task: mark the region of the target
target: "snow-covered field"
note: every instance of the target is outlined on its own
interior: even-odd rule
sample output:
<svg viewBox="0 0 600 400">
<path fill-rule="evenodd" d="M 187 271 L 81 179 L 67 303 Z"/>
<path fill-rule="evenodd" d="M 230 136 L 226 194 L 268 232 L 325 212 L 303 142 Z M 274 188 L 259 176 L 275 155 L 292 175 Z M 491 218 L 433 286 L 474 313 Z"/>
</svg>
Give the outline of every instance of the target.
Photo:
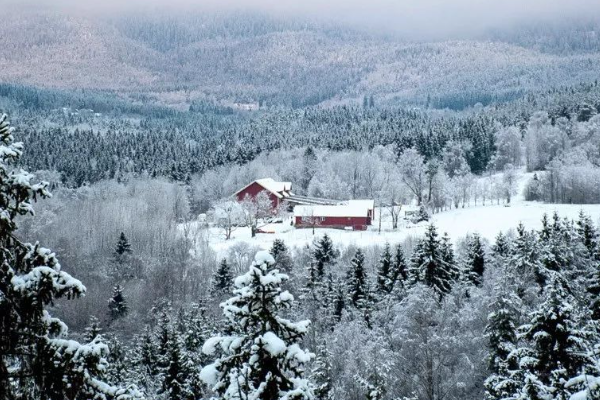
<svg viewBox="0 0 600 400">
<path fill-rule="evenodd" d="M 541 227 L 541 218 L 545 212 L 550 216 L 556 211 L 562 217 L 576 219 L 581 209 L 590 216 L 594 222 L 600 222 L 600 205 L 548 204 L 524 201 L 522 194 L 526 183 L 532 174 L 522 174 L 519 181 L 519 195 L 513 198 L 511 206 L 497 205 L 473 206 L 451 210 L 432 215 L 432 221 L 441 233 L 447 232 L 454 241 L 468 234 L 476 232 L 491 241 L 501 231 L 505 232 L 515 228 L 520 221 L 529 229 L 535 229 Z M 299 247 L 312 243 L 314 237 L 327 233 L 335 243 L 365 247 L 372 244 L 399 243 L 410 237 L 419 237 L 424 231 L 427 223 L 414 224 L 401 220 L 397 230 L 391 230 L 391 219 L 384 213 L 381 233 L 378 232 L 379 221 L 375 219 L 368 231 L 351 231 L 317 228 L 314 236 L 311 229 L 296 229 L 290 224 L 291 219 L 281 224 L 272 224 L 268 228 L 276 233 L 257 234 L 255 238 L 251 237 L 250 228 L 237 228 L 230 240 L 224 240 L 223 231 L 217 228 L 209 228 L 209 243 L 217 253 L 224 254 L 230 247 L 242 242 L 268 250 L 275 239 L 282 239 L 289 247 Z M 380 215 L 376 210 L 375 216 Z"/>
</svg>

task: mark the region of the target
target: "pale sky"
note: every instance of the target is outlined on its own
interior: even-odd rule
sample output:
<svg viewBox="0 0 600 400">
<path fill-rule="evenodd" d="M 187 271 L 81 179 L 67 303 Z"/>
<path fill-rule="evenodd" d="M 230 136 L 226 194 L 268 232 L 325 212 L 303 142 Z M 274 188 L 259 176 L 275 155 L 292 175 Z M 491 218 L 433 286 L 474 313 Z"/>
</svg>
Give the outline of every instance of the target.
<svg viewBox="0 0 600 400">
<path fill-rule="evenodd" d="M 490 28 L 505 27 L 515 24 L 530 21 L 541 22 L 580 17 L 600 16 L 600 0 L 301 0 L 93 0 L 0 0 L 0 5 L 11 8 L 28 3 L 37 7 L 41 4 L 52 7 L 58 7 L 64 10 L 84 9 L 89 13 L 130 11 L 137 9 L 185 10 L 189 8 L 228 10 L 235 9 L 254 10 L 289 16 L 298 16 L 338 21 L 369 28 L 373 27 L 412 36 L 416 38 L 430 36 L 468 36 Z"/>
</svg>

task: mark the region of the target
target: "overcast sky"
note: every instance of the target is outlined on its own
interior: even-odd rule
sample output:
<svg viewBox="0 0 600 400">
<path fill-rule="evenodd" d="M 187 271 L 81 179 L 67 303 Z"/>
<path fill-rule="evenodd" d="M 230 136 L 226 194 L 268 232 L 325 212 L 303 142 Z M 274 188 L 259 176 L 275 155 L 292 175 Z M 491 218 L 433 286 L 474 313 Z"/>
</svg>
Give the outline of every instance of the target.
<svg viewBox="0 0 600 400">
<path fill-rule="evenodd" d="M 167 8 L 175 10 L 183 10 L 191 6 L 195 7 L 215 9 L 249 9 L 287 15 L 299 15 L 305 17 L 335 20 L 360 26 L 380 28 L 415 37 L 426 37 L 463 36 L 477 33 L 490 28 L 505 27 L 526 21 L 549 21 L 579 17 L 600 16 L 600 0 L 194 0 L 0 0 L 0 4 L 9 2 L 23 4 L 24 2 L 49 4 L 64 9 L 77 9 L 86 8 L 88 12 L 122 12 L 124 8 L 131 9 Z"/>
</svg>

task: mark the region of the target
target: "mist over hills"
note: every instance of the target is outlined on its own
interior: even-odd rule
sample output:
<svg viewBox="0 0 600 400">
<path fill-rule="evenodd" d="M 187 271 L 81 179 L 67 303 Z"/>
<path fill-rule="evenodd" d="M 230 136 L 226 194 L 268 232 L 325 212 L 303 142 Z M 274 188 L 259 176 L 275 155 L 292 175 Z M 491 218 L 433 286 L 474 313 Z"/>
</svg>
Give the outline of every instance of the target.
<svg viewBox="0 0 600 400">
<path fill-rule="evenodd" d="M 129 13 L 116 16 L 77 14 L 41 10 L 34 12 L 12 12 L 0 28 L 0 81 L 56 89 L 88 89 L 113 91 L 132 100 L 164 104 L 186 110 L 194 99 L 208 99 L 225 105 L 237 102 L 259 102 L 264 105 L 299 107 L 318 104 L 327 105 L 362 101 L 364 96 L 374 96 L 379 103 L 459 107 L 466 105 L 513 99 L 531 91 L 595 80 L 600 68 L 598 23 L 587 22 L 538 26 L 534 24 L 511 30 L 489 32 L 476 38 L 423 42 L 409 41 L 390 34 L 376 34 L 338 24 L 319 22 L 300 18 L 276 17 L 254 12 L 228 12 L 187 14 Z"/>
</svg>

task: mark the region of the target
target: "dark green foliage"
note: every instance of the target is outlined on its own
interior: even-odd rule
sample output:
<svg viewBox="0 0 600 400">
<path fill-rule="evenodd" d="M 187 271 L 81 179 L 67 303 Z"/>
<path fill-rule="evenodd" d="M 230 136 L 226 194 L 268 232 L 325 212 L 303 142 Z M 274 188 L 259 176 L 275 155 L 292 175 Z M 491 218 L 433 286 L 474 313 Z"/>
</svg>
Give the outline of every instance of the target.
<svg viewBox="0 0 600 400">
<path fill-rule="evenodd" d="M 109 316 L 112 321 L 116 320 L 125 316 L 128 312 L 128 306 L 125 299 L 123 295 L 123 289 L 120 285 L 116 285 L 113 289 L 113 293 L 108 303 L 109 312 Z"/>
<path fill-rule="evenodd" d="M 392 272 L 392 265 L 393 261 L 390 247 L 389 243 L 386 243 L 380 258 L 378 271 L 377 276 L 377 292 L 380 294 L 389 293 L 393 287 Z"/>
<path fill-rule="evenodd" d="M 224 257 L 219 265 L 213 276 L 212 289 L 212 294 L 219 295 L 229 293 L 232 287 L 233 281 L 229 266 L 226 259 Z"/>
<path fill-rule="evenodd" d="M 289 251 L 283 240 L 279 239 L 275 239 L 271 248 L 270 253 L 274 258 L 277 266 L 282 272 L 288 273 L 292 270 L 293 264 Z"/>
<path fill-rule="evenodd" d="M 114 254 L 116 258 L 119 258 L 132 253 L 131 246 L 129 242 L 124 233 L 125 232 L 121 232 L 115 249 Z"/>
<path fill-rule="evenodd" d="M 529 345 L 518 350 L 521 368 L 525 368 L 529 374 L 533 375 L 544 385 L 549 387 L 555 398 L 569 398 L 568 391 L 561 380 L 579 373 L 588 360 L 585 352 L 584 345 L 587 334 L 580 327 L 577 321 L 577 314 L 573 307 L 575 299 L 569 294 L 569 289 L 565 280 L 559 274 L 553 273 L 549 283 L 544 292 L 544 301 L 532 315 L 530 323 L 520 327 L 521 336 Z"/>
<path fill-rule="evenodd" d="M 485 250 L 481 238 L 478 234 L 474 234 L 469 238 L 467 243 L 466 266 L 467 278 L 476 285 L 480 285 L 482 284 L 486 261 L 485 254 Z"/>
<path fill-rule="evenodd" d="M 502 257 L 506 257 L 510 254 L 511 250 L 509 241 L 503 233 L 500 231 L 496 237 L 494 245 L 492 247 L 492 252 L 495 256 Z"/>
<path fill-rule="evenodd" d="M 440 240 L 435 226 L 431 223 L 427 228 L 424 238 L 419 241 L 414 251 L 411 262 L 410 276 L 414 282 L 421 282 L 433 288 L 438 294 L 440 299 L 451 290 L 453 281 L 457 279 L 457 269 L 454 260 L 451 244 L 444 240 Z"/>
<path fill-rule="evenodd" d="M 367 278 L 365 267 L 365 260 L 364 253 L 359 249 L 358 249 L 351 261 L 351 266 L 348 272 L 347 285 L 350 301 L 354 307 L 361 308 L 365 307 L 369 294 Z"/>
<path fill-rule="evenodd" d="M 331 266 L 335 262 L 337 255 L 334 248 L 333 243 L 327 234 L 325 234 L 318 240 L 317 240 L 314 246 L 313 255 L 316 271 L 316 278 L 321 279 L 328 273 L 327 268 Z"/>
<path fill-rule="evenodd" d="M 90 342 L 97 338 L 100 334 L 102 331 L 99 320 L 94 316 L 92 316 L 91 315 L 89 324 L 86 328 L 85 327 L 84 338 L 86 342 Z"/>
</svg>

